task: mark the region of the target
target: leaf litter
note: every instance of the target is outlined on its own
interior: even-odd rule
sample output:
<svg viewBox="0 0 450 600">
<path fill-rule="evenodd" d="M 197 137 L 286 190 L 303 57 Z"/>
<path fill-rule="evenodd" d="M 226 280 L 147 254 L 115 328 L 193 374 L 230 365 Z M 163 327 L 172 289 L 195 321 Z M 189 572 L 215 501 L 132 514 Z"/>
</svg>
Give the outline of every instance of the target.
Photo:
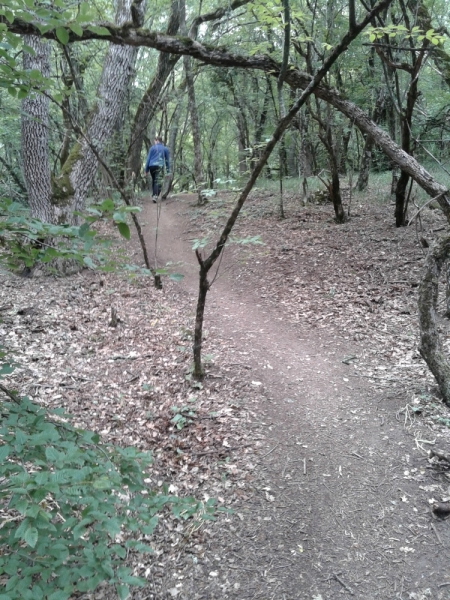
<svg viewBox="0 0 450 600">
<path fill-rule="evenodd" d="M 148 484 L 160 489 L 166 483 L 171 493 L 194 495 L 200 499 L 216 498 L 219 505 L 235 508 L 234 515 L 222 517 L 217 524 L 199 521 L 178 522 L 165 513 L 153 540 L 154 555 L 135 559 L 135 573 L 147 577 L 148 587 L 133 593 L 134 598 L 203 598 L 201 588 L 219 598 L 244 598 L 243 579 L 235 580 L 229 574 L 239 572 L 248 577 L 245 594 L 253 589 L 255 598 L 281 597 L 282 581 L 274 573 L 260 589 L 257 570 L 248 555 L 242 562 L 240 533 L 264 547 L 260 524 L 281 518 L 283 497 L 270 487 L 256 455 L 273 458 L 281 448 L 273 447 L 266 454 L 267 415 L 259 412 L 258 404 L 265 395 L 264 385 L 250 374 L 247 353 L 230 347 L 230 340 L 215 328 L 206 333 L 205 353 L 212 356 L 206 380 L 198 385 L 190 378 L 193 315 L 193 299 L 173 282 L 166 283 L 162 292 L 152 288 L 147 280 L 86 272 L 64 279 L 24 279 L 2 272 L 0 337 L 19 366 L 4 382 L 48 408 L 63 406 L 79 426 L 97 430 L 105 441 L 150 450 L 155 457 Z M 417 353 L 416 293 L 424 254 L 413 229 L 394 229 L 391 207 L 358 205 L 350 223 L 339 227 L 332 223 L 331 206 L 302 206 L 297 196 L 285 198 L 289 219 L 278 221 L 272 195 L 255 191 L 235 234 L 245 239 L 260 235 L 263 244 L 230 250 L 240 267 L 234 274 L 254 293 L 256 280 L 260 303 L 279 310 L 283 320 L 313 332 L 322 329 L 337 343 L 329 352 L 338 355 L 348 374 L 342 380 L 351 390 L 359 378 L 391 397 L 405 399 L 396 420 L 410 432 L 412 449 L 404 453 L 402 479 L 413 482 L 430 501 L 447 499 L 449 477 L 445 467 L 434 485 L 427 476 L 434 460 L 419 464 L 409 458 L 415 448 L 425 458 L 430 444 L 449 444 L 448 410 L 439 399 L 434 381 Z M 374 540 L 374 549 L 404 562 L 415 552 L 384 508 L 377 515 L 389 528 L 392 540 Z M 277 548 L 287 573 L 296 568 L 291 559 L 311 553 L 310 539 L 301 523 L 296 523 L 300 536 L 294 548 Z M 332 584 L 340 593 L 357 586 L 349 571 L 330 575 L 320 594 L 296 597 L 321 598 Z M 428 211 L 422 216 L 423 235 L 431 240 L 444 224 L 439 213 Z M 374 599 L 394 589 L 399 598 L 406 583 L 389 582 L 381 575 Z M 195 227 L 217 227 L 217 219 L 196 208 Z M 412 524 L 412 540 L 421 539 L 428 520 L 421 515 Z M 284 462 L 283 477 L 288 485 L 299 485 L 294 469 Z M 365 417 L 363 408 L 347 415 L 349 426 L 359 427 Z M 214 555 L 214 543 L 222 534 L 228 547 L 226 556 Z M 312 456 L 297 467 L 305 477 L 315 467 Z M 408 593 L 411 598 L 432 597 L 426 587 Z M 340 355 L 340 338 L 355 351 Z M 95 593 L 95 598 L 110 598 L 106 588 Z M 408 504 L 408 496 L 399 494 L 394 503 Z M 110 326 L 113 308 L 118 318 L 117 327 Z M 447 598 L 444 583 L 436 598 Z M 368 478 L 362 485 L 384 485 Z M 349 452 L 354 458 L 364 460 L 356 449 Z M 448 332 L 447 322 L 441 319 L 442 332 Z M 192 589 L 203 577 L 206 584 Z"/>
</svg>

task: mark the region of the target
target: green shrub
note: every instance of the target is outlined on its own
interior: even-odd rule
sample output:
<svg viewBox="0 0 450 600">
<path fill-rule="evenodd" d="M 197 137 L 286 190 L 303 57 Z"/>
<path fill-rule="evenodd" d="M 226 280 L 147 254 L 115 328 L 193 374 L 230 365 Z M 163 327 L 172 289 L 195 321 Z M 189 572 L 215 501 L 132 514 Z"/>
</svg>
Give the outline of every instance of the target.
<svg viewBox="0 0 450 600">
<path fill-rule="evenodd" d="M 183 498 L 154 493 L 144 482 L 145 472 L 151 461 L 150 455 L 133 448 L 124 448 L 99 443 L 99 436 L 92 432 L 75 429 L 59 410 L 50 414 L 27 398 L 20 398 L 0 385 L 8 400 L 0 403 L 0 506 L 3 514 L 0 529 L 0 600 L 65 600 L 75 591 L 84 592 L 95 589 L 102 581 L 115 585 L 120 599 L 127 598 L 129 585 L 143 585 L 142 580 L 130 574 L 130 569 L 122 563 L 129 549 L 139 552 L 151 552 L 147 541 L 157 523 L 157 514 L 167 505 L 171 505 L 174 515 L 186 519 L 201 509 L 211 518 L 212 502 L 202 506 L 193 498 Z"/>
</svg>

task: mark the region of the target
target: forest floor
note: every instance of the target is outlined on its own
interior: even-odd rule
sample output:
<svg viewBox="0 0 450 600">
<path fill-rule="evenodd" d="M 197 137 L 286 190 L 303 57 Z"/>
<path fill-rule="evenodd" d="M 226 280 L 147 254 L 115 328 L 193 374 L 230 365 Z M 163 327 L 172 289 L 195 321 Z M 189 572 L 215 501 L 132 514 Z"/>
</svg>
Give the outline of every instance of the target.
<svg viewBox="0 0 450 600">
<path fill-rule="evenodd" d="M 303 205 L 295 194 L 285 197 L 286 219 L 277 218 L 277 196 L 256 189 L 247 203 L 207 300 L 205 341 L 206 377 L 200 384 L 190 378 L 192 333 L 198 274 L 192 242 L 215 237 L 235 198 L 227 192 L 214 196 L 205 208 L 195 206 L 193 195 L 177 195 L 157 206 L 144 199 L 142 217 L 151 254 L 155 249 L 160 267 L 170 260 L 172 270 L 185 276 L 180 283 L 165 280 L 162 292 L 149 287 L 148 280 L 87 272 L 65 279 L 26 279 L 0 273 L 0 337 L 20 365 L 5 382 L 47 407 L 64 406 L 78 425 L 98 430 L 106 441 L 152 450 L 155 460 L 148 478 L 156 488 L 166 483 L 172 493 L 193 495 L 202 500 L 214 497 L 219 505 L 233 510 L 212 521 L 176 521 L 167 512 L 161 520 L 152 543 L 156 553 L 148 557 L 131 556 L 136 574 L 147 577 L 147 587 L 133 590 L 133 599 L 222 600 L 328 600 L 349 597 L 367 600 L 450 599 L 450 521 L 434 518 L 430 505 L 450 498 L 450 470 L 428 458 L 429 448 L 450 450 L 450 416 L 418 351 L 417 291 L 424 259 L 421 236 L 431 242 L 446 227 L 439 211 L 423 210 L 419 227 L 395 229 L 392 205 L 353 199 L 352 218 L 344 225 L 334 224 L 331 205 Z M 115 307 L 120 320 L 117 327 L 110 327 L 110 308 Z M 109 589 L 98 589 L 91 598 L 114 598 Z M 441 318 L 440 327 L 447 347 L 449 323 Z M 133 247 L 134 261 L 141 262 L 138 247 Z M 262 244 L 247 243 L 258 235 Z"/>
</svg>

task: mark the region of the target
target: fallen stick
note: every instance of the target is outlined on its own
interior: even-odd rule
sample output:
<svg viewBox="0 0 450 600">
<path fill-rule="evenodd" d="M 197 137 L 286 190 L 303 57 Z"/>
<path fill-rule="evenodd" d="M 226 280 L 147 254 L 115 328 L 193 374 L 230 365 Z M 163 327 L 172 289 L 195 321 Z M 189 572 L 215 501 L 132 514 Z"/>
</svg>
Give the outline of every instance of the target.
<svg viewBox="0 0 450 600">
<path fill-rule="evenodd" d="M 431 523 L 431 527 L 433 530 L 437 538 L 439 543 L 442 545 L 443 545 L 443 543 L 439 533 L 434 523 Z"/>
<path fill-rule="evenodd" d="M 346 585 L 338 575 L 338 574 L 333 573 L 333 576 L 337 582 L 339 582 L 344 589 L 349 592 L 349 594 L 353 596 L 354 594 L 353 590 Z"/>
</svg>

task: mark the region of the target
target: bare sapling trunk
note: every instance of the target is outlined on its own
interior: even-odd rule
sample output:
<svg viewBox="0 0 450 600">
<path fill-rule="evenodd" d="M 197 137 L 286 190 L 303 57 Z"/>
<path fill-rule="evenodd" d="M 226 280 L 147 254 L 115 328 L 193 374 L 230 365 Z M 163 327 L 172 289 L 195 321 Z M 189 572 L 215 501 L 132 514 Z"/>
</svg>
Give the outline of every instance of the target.
<svg viewBox="0 0 450 600">
<path fill-rule="evenodd" d="M 330 154 L 331 180 L 330 193 L 335 213 L 335 219 L 336 223 L 341 224 L 347 222 L 347 216 L 345 212 L 343 207 L 340 186 L 340 180 L 337 160 L 334 154 Z"/>
<path fill-rule="evenodd" d="M 322 119 L 319 101 L 316 98 L 317 110 L 315 114 L 310 107 L 311 114 L 319 125 L 319 131 L 318 135 L 328 154 L 328 159 L 331 175 L 331 181 L 328 187 L 330 198 L 333 204 L 335 215 L 335 219 L 336 223 L 341 224 L 347 222 L 347 217 L 342 204 L 342 198 L 340 188 L 339 161 L 336 150 L 336 144 L 334 143 L 332 129 L 332 116 L 330 107 L 327 104 L 327 115 L 326 122 Z"/>
<path fill-rule="evenodd" d="M 273 133 L 271 138 L 265 147 L 235 205 L 234 209 L 229 217 L 215 246 L 207 258 L 202 257 L 200 251 L 196 253 L 200 268 L 200 276 L 199 293 L 194 334 L 194 365 L 193 376 L 198 379 L 203 378 L 204 374 L 202 362 L 202 336 L 204 312 L 206 303 L 206 297 L 210 284 L 208 280 L 208 274 L 212 267 L 220 256 L 243 206 L 258 177 L 265 166 L 273 150 L 287 128 L 300 109 L 315 90 L 340 55 L 346 51 L 349 45 L 380 11 L 390 4 L 390 0 L 383 0 L 358 24 L 354 24 L 350 21 L 349 31 L 344 37 L 311 80 L 301 95 L 288 112 L 279 122 Z M 354 0 L 350 1 L 354 9 Z"/>
<path fill-rule="evenodd" d="M 365 142 L 360 166 L 360 170 L 356 187 L 360 191 L 364 191 L 368 186 L 373 149 L 375 144 L 375 139 L 370 135 L 366 135 Z M 381 117 L 385 99 L 385 91 L 382 87 L 378 94 L 372 117 L 373 123 L 378 123 Z"/>
<path fill-rule="evenodd" d="M 418 302 L 420 329 L 420 353 L 436 380 L 445 402 L 450 405 L 450 364 L 443 350 L 438 330 L 437 317 L 439 282 L 440 275 L 443 267 L 450 256 L 450 235 L 437 240 L 430 250 L 425 265 L 425 272 L 420 285 Z"/>
<path fill-rule="evenodd" d="M 284 118 L 286 114 L 285 105 L 283 95 L 283 85 L 288 65 L 290 42 L 290 9 L 289 0 L 282 0 L 282 2 L 284 13 L 284 34 L 283 55 L 280 73 L 277 82 L 278 102 L 280 118 Z M 280 188 L 279 205 L 279 215 L 280 219 L 284 219 L 285 217 L 283 197 L 283 175 L 285 154 L 283 146 L 284 139 L 283 136 L 279 147 L 279 184 Z"/>
</svg>

